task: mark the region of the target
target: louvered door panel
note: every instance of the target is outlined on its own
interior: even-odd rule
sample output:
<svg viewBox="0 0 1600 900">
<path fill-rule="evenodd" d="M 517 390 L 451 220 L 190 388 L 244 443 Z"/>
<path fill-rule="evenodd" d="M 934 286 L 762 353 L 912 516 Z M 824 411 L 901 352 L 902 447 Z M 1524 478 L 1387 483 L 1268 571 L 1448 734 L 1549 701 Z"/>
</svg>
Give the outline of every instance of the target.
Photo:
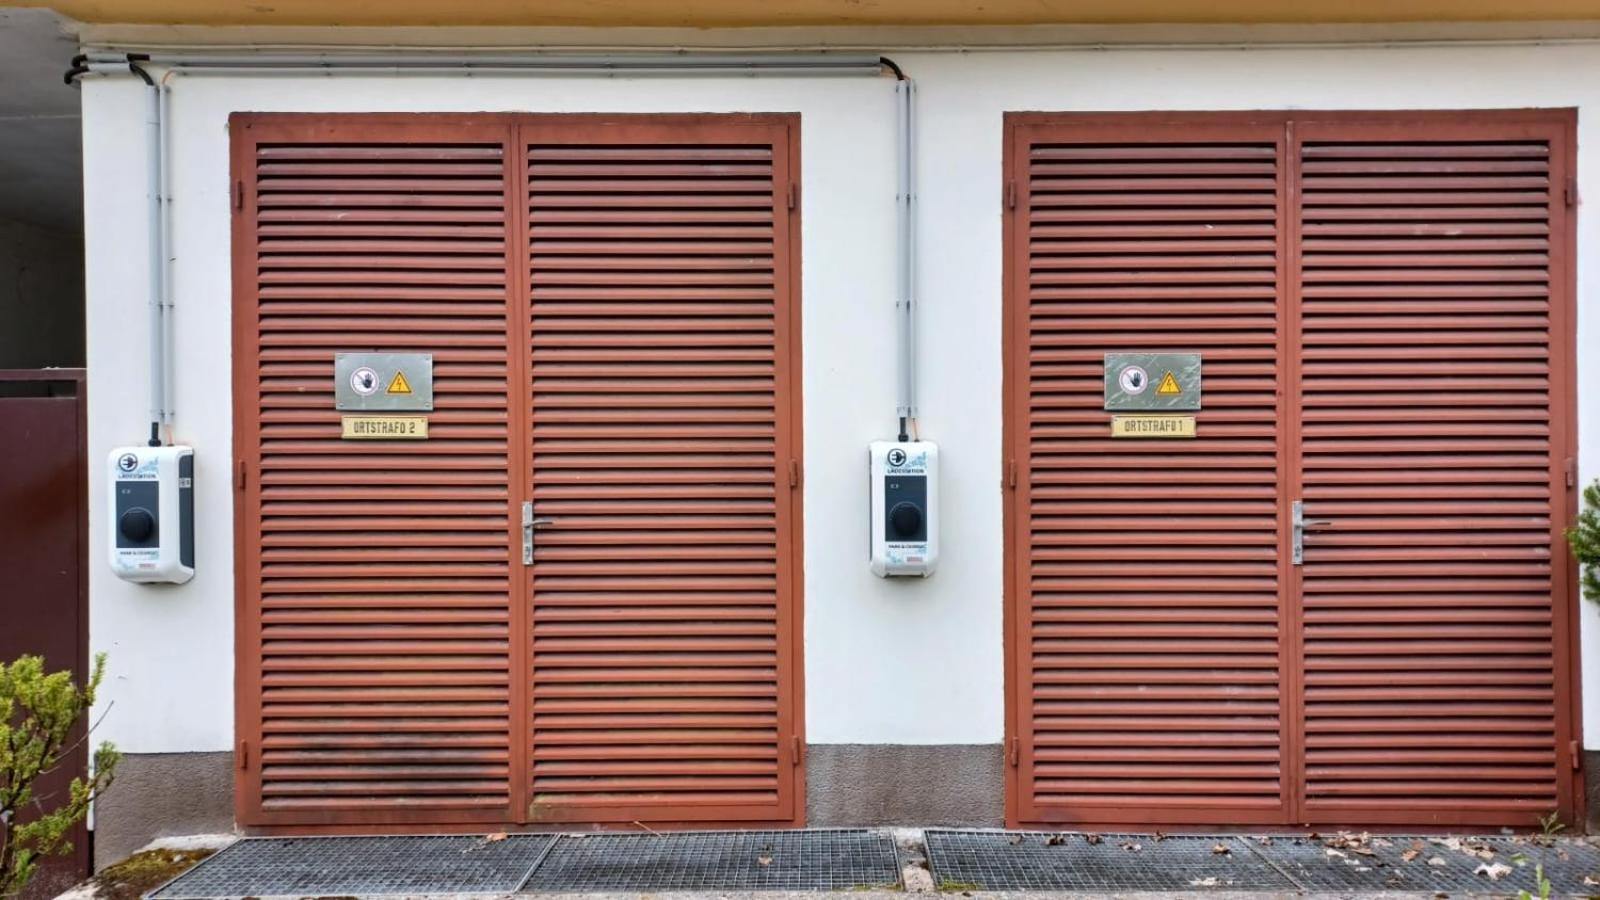
<svg viewBox="0 0 1600 900">
<path fill-rule="evenodd" d="M 508 367 L 507 166 L 503 142 L 510 129 L 461 123 L 401 126 L 357 121 L 236 116 L 235 170 L 242 178 L 235 240 L 237 453 L 243 462 L 239 515 L 241 719 L 241 821 L 252 824 L 502 821 L 511 816 L 511 624 Z M 343 441 L 333 394 L 334 354 L 354 350 L 433 353 L 435 400 L 427 442 Z"/>
<path fill-rule="evenodd" d="M 1183 125 L 1130 127 L 1087 122 L 1017 127 L 1012 152 L 1019 204 L 1013 227 L 1011 440 L 1020 471 L 1012 521 L 1018 619 L 1016 722 L 1020 739 L 1019 812 L 1025 822 L 1278 822 L 1285 813 L 1280 597 L 1279 283 L 1280 127 Z M 1194 441 L 1112 440 L 1103 406 L 1103 354 L 1137 350 L 1203 353 L 1204 401 Z"/>
<path fill-rule="evenodd" d="M 796 813 L 793 629 L 795 520 L 789 466 L 798 456 L 791 220 L 792 120 L 712 117 L 659 121 L 544 120 L 523 127 L 529 211 L 530 349 L 528 474 L 536 514 L 554 521 L 537 532 L 532 579 L 531 819 L 543 821 L 790 821 Z"/>
<path fill-rule="evenodd" d="M 1567 563 L 1554 511 L 1562 507 L 1563 410 L 1559 353 L 1569 324 L 1562 319 L 1565 158 L 1560 124 L 1495 123 L 1478 125 L 1308 125 L 1302 129 L 1300 231 L 1302 480 L 1306 515 L 1333 523 L 1308 534 L 1304 569 L 1305 815 L 1309 821 L 1522 824 L 1572 804 L 1565 741 L 1570 737 L 1565 680 Z"/>
</svg>

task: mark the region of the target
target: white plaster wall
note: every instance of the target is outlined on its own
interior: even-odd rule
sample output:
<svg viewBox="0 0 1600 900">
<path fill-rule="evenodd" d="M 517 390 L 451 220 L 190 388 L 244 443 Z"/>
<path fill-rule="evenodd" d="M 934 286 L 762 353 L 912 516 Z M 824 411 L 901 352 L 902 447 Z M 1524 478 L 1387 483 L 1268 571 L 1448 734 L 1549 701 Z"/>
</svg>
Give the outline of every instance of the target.
<svg viewBox="0 0 1600 900">
<path fill-rule="evenodd" d="M 806 736 L 818 743 L 994 743 L 1003 735 L 1000 407 L 1000 225 L 1002 113 L 1009 110 L 1580 107 L 1580 145 L 1600 148 L 1600 45 L 1220 50 L 1096 50 L 894 54 L 919 83 L 921 126 L 921 435 L 943 445 L 943 561 L 927 582 L 876 580 L 865 567 L 865 444 L 888 434 L 893 423 L 893 96 L 888 79 L 513 79 L 499 78 L 181 79 L 174 90 L 178 440 L 197 446 L 198 575 L 181 588 L 142 588 L 112 579 L 101 560 L 105 509 L 100 469 L 93 469 L 92 644 L 113 654 L 106 736 L 133 752 L 228 749 L 232 742 L 232 617 L 229 346 L 229 226 L 226 116 L 232 111 L 799 111 L 802 117 L 805 488 Z M 132 80 L 93 81 L 84 86 L 91 457 L 145 434 L 144 246 L 140 238 L 143 164 L 136 143 L 142 112 L 140 89 Z M 1584 206 L 1579 221 L 1581 475 L 1600 476 L 1600 257 L 1596 207 Z M 1585 719 L 1600 722 L 1600 615 L 1585 607 Z M 1600 157 L 1590 148 L 1580 160 L 1580 193 L 1600 198 Z"/>
</svg>

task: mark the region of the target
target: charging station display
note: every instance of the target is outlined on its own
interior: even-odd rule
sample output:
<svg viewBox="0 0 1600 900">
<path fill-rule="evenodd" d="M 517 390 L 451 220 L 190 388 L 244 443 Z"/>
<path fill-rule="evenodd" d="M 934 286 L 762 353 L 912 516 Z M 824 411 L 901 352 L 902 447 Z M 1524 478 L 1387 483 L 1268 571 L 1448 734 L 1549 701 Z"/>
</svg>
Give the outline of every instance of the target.
<svg viewBox="0 0 1600 900">
<path fill-rule="evenodd" d="M 142 583 L 185 583 L 194 576 L 194 553 L 193 448 L 177 446 L 130 446 L 113 449 L 108 458 L 108 472 L 110 524 L 109 557 L 113 572 L 125 580 Z"/>
<path fill-rule="evenodd" d="M 871 570 L 878 576 L 928 576 L 934 571 L 938 554 L 938 506 L 937 501 L 938 447 L 930 441 L 891 442 L 883 441 L 869 445 L 871 492 Z"/>
</svg>

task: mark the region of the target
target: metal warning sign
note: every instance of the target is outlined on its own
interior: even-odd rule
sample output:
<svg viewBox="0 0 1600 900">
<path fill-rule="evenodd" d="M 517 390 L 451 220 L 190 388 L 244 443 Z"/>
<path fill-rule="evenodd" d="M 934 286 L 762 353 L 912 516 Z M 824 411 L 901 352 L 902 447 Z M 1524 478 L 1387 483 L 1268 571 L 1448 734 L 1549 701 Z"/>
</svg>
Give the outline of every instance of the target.
<svg viewBox="0 0 1600 900">
<path fill-rule="evenodd" d="M 1201 409 L 1201 376 L 1202 362 L 1200 353 L 1128 352 L 1104 354 L 1104 409 L 1111 411 L 1192 411 Z"/>
<path fill-rule="evenodd" d="M 357 412 L 431 411 L 433 407 L 432 355 L 427 353 L 346 352 L 335 354 L 335 400 L 337 410 Z"/>
</svg>

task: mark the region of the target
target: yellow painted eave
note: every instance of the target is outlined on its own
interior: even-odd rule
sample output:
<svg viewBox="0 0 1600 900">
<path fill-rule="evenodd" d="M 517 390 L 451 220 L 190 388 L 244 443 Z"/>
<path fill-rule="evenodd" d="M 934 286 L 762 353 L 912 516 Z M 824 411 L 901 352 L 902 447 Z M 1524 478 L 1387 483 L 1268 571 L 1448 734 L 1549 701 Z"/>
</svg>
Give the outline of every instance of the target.
<svg viewBox="0 0 1600 900">
<path fill-rule="evenodd" d="M 1600 19 L 1600 0 L 1222 0 L 248 0 L 12 0 L 20 6 L 47 7 L 80 22 L 228 26 L 469 26 L 730 27 L 882 25 L 1198 24 L 1280 24 L 1543 21 Z"/>
</svg>

